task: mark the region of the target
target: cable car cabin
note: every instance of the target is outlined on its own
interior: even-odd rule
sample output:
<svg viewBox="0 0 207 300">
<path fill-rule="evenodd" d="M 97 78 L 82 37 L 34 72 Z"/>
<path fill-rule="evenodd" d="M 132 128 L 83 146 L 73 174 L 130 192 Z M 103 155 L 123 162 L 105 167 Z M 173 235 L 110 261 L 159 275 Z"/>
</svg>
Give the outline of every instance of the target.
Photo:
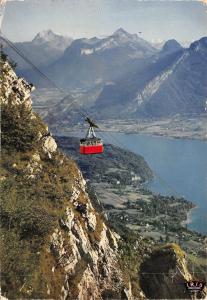
<svg viewBox="0 0 207 300">
<path fill-rule="evenodd" d="M 103 153 L 104 150 L 103 143 L 102 139 L 96 137 L 94 129 L 94 127 L 98 128 L 98 127 L 92 120 L 87 117 L 86 120 L 89 124 L 89 127 L 87 132 L 86 137 L 80 140 L 80 153 L 85 155 L 90 154 L 98 154 Z"/>
<path fill-rule="evenodd" d="M 85 138 L 80 140 L 80 153 L 83 154 L 96 154 L 103 153 L 104 148 L 103 147 L 103 143 L 101 139 L 99 138 Z"/>
</svg>

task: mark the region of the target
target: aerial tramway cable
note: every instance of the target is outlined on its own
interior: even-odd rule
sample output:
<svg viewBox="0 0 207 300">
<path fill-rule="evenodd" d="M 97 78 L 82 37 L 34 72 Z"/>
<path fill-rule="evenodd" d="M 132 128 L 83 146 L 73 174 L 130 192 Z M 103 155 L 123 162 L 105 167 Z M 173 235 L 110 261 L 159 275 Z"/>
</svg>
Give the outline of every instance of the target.
<svg viewBox="0 0 207 300">
<path fill-rule="evenodd" d="M 71 94 L 65 94 L 65 91 L 58 86 L 57 87 L 56 83 L 52 80 L 35 65 L 31 60 L 26 57 L 24 53 L 17 48 L 13 42 L 11 42 L 0 30 L 1 39 L 10 47 L 28 64 L 37 72 L 38 72 L 41 77 L 46 80 L 54 87 L 60 92 L 66 95 L 63 97 L 67 97 Z M 87 118 L 89 114 L 88 113 L 85 109 L 81 108 L 81 111 L 79 108 L 79 111 L 80 115 L 86 119 Z M 75 100 L 70 103 L 71 106 L 78 100 L 74 99 Z M 114 137 L 113 136 L 114 140 L 118 141 L 119 146 L 122 143 L 119 141 Z M 109 143 L 111 139 L 113 143 L 113 141 L 109 135 L 108 134 L 109 141 Z M 103 131 L 105 131 L 105 129 L 101 129 L 99 125 L 99 128 Z M 124 148 L 126 147 L 122 145 L 123 149 Z M 102 134 L 98 133 L 101 135 L 102 138 Z"/>
<path fill-rule="evenodd" d="M 71 94 L 65 94 L 65 91 L 58 86 L 57 87 L 56 83 L 52 80 L 44 73 L 30 60 L 26 57 L 24 53 L 17 48 L 2 32 L 1 30 L 0 32 L 0 36 L 3 41 L 11 48 L 12 48 L 14 52 L 15 52 L 27 63 L 37 72 L 38 72 L 41 77 L 46 80 L 54 87 L 60 92 L 65 95 L 63 96 L 66 97 L 67 97 Z M 86 119 L 87 115 L 80 111 L 81 116 L 85 117 Z M 71 105 L 77 101 L 76 98 L 75 100 L 71 102 Z"/>
<path fill-rule="evenodd" d="M 67 97 L 71 94 L 66 94 L 64 90 L 62 89 L 52 80 L 34 64 L 31 60 L 26 57 L 24 53 L 15 46 L 13 42 L 12 42 L 3 34 L 1 30 L 0 31 L 0 36 L 3 41 L 10 47 L 28 64 L 37 72 L 38 72 L 40 76 L 49 82 L 50 84 Z M 107 132 L 105 128 L 99 126 L 100 131 L 102 132 L 99 131 L 100 136 L 108 136 L 107 140 L 108 139 L 112 141 L 113 145 L 115 140 L 115 144 L 122 148 L 126 150 L 128 150 L 127 146 L 117 137 L 112 136 Z M 153 170 L 153 174 L 155 178 L 157 178 L 160 183 L 164 188 L 172 193 L 172 195 L 182 197 L 179 193 L 166 182 L 158 173 Z M 86 119 L 89 115 L 85 108 L 81 107 L 78 111 L 80 115 Z M 78 101 L 75 99 L 69 104 L 71 105 Z"/>
</svg>

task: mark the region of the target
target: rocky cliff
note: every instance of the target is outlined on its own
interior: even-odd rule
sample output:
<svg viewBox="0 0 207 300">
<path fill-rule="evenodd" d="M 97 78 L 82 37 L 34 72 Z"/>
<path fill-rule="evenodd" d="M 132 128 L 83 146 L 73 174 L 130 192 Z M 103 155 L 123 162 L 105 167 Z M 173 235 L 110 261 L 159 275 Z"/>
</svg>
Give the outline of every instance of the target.
<svg viewBox="0 0 207 300">
<path fill-rule="evenodd" d="M 2 226 L 1 232 L 3 240 L 1 254 L 3 258 L 2 265 L 2 295 L 10 298 L 73 299 L 95 299 L 116 298 L 131 299 L 130 284 L 123 281 L 123 275 L 118 263 L 118 236 L 107 227 L 102 216 L 96 212 L 85 187 L 86 183 L 75 163 L 57 150 L 57 146 L 47 127 L 31 109 L 30 91 L 34 88 L 21 78 L 17 77 L 8 62 L 1 63 L 2 143 L 2 172 L 1 176 L 2 188 L 1 216 Z"/>
<path fill-rule="evenodd" d="M 155 260 L 146 259 L 139 272 L 140 264 L 148 252 L 149 254 L 154 244 L 138 236 L 132 241 L 129 230 L 124 238 L 112 231 L 103 216 L 96 210 L 92 199 L 86 190 L 86 183 L 80 171 L 74 161 L 60 152 L 54 139 L 46 126 L 41 120 L 38 115 L 32 112 L 32 102 L 30 96 L 33 86 L 21 78 L 18 78 L 5 57 L 1 62 L 1 89 L 0 98 L 2 109 L 2 140 L 1 205 L 1 280 L 2 296 L 11 299 L 78 299 L 82 300 L 111 299 L 146 299 L 144 292 L 149 298 L 154 297 L 156 292 L 161 298 L 166 296 L 166 289 L 174 289 L 178 285 L 163 275 L 161 287 L 157 283 L 157 278 L 152 276 L 150 284 L 147 277 L 143 277 L 145 270 L 163 270 L 160 265 L 165 254 L 159 251 L 158 255 L 160 264 Z M 173 257 L 164 264 L 168 271 L 173 263 L 174 270 L 177 265 L 181 271 L 187 274 L 186 266 Z M 140 287 L 139 276 L 141 276 L 142 291 Z M 187 280 L 190 276 L 183 276 L 183 280 Z M 179 252 L 172 254 L 179 257 Z"/>
</svg>

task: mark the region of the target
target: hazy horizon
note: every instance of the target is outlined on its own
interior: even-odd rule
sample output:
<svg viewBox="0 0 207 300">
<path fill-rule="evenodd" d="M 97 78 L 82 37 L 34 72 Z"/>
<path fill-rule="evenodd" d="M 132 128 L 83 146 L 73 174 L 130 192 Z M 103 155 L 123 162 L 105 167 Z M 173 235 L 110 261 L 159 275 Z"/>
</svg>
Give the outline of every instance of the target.
<svg viewBox="0 0 207 300">
<path fill-rule="evenodd" d="M 207 35 L 207 17 L 206 8 L 203 3 L 195 1 L 165 1 L 167 2 L 153 0 L 149 1 L 125 0 L 44 0 L 44 3 L 37 0 L 29 0 L 25 1 L 7 1 L 1 30 L 10 39 L 15 42 L 28 41 L 32 40 L 37 33 L 50 29 L 55 33 L 62 35 L 66 35 L 75 39 L 84 37 L 88 38 L 96 36 L 101 37 L 110 35 L 120 27 L 131 33 L 136 33 L 143 32 L 139 37 L 155 43 L 171 39 L 175 39 L 182 43 L 191 42 Z"/>
</svg>

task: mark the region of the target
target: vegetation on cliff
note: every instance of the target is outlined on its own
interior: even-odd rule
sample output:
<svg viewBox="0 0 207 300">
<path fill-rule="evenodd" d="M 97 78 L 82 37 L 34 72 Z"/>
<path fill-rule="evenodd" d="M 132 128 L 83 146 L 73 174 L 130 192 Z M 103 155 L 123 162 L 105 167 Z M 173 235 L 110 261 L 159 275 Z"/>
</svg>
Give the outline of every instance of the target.
<svg viewBox="0 0 207 300">
<path fill-rule="evenodd" d="M 50 236 L 54 230 L 59 226 L 60 219 L 64 214 L 65 206 L 71 206 L 68 202 L 68 198 L 72 193 L 72 184 L 74 184 L 77 168 L 74 162 L 66 158 L 60 153 L 54 154 L 53 159 L 48 159 L 47 154 L 42 151 L 40 146 L 37 141 L 37 128 L 42 126 L 38 119 L 28 119 L 26 124 L 24 118 L 18 118 L 18 122 L 11 118 L 12 114 L 7 107 L 3 112 L 2 122 L 3 138 L 2 160 L 1 191 L 1 258 L 1 273 L 1 283 L 3 294 L 10 298 L 28 297 L 35 298 L 43 298 L 47 297 L 48 284 L 55 287 L 51 290 L 50 296 L 57 297 L 61 294 L 62 280 L 63 280 L 61 267 L 58 267 L 59 275 L 53 278 L 51 272 L 52 266 L 56 264 L 55 259 L 48 250 L 50 243 Z M 7 127 L 8 118 L 15 126 Z M 20 107 L 15 107 L 15 111 L 14 116 L 16 116 Z M 15 136 L 13 137 L 13 130 L 15 130 Z"/>
<path fill-rule="evenodd" d="M 32 112 L 30 94 L 31 86 L 22 79 L 17 77 L 5 57 L 1 65 L 1 92 L 0 96 L 2 107 L 2 149 L 1 164 L 2 168 L 1 177 L 1 218 L 1 281 L 2 295 L 12 299 L 22 298 L 57 299 L 81 299 L 91 294 L 91 299 L 101 298 L 109 290 L 118 297 L 125 292 L 121 273 L 116 256 L 117 246 L 116 239 L 110 230 L 105 224 L 103 218 L 95 209 L 85 189 L 85 182 L 74 161 L 57 150 L 57 146 L 46 126 L 37 115 Z M 84 285 L 88 285 L 87 290 Z"/>
</svg>

